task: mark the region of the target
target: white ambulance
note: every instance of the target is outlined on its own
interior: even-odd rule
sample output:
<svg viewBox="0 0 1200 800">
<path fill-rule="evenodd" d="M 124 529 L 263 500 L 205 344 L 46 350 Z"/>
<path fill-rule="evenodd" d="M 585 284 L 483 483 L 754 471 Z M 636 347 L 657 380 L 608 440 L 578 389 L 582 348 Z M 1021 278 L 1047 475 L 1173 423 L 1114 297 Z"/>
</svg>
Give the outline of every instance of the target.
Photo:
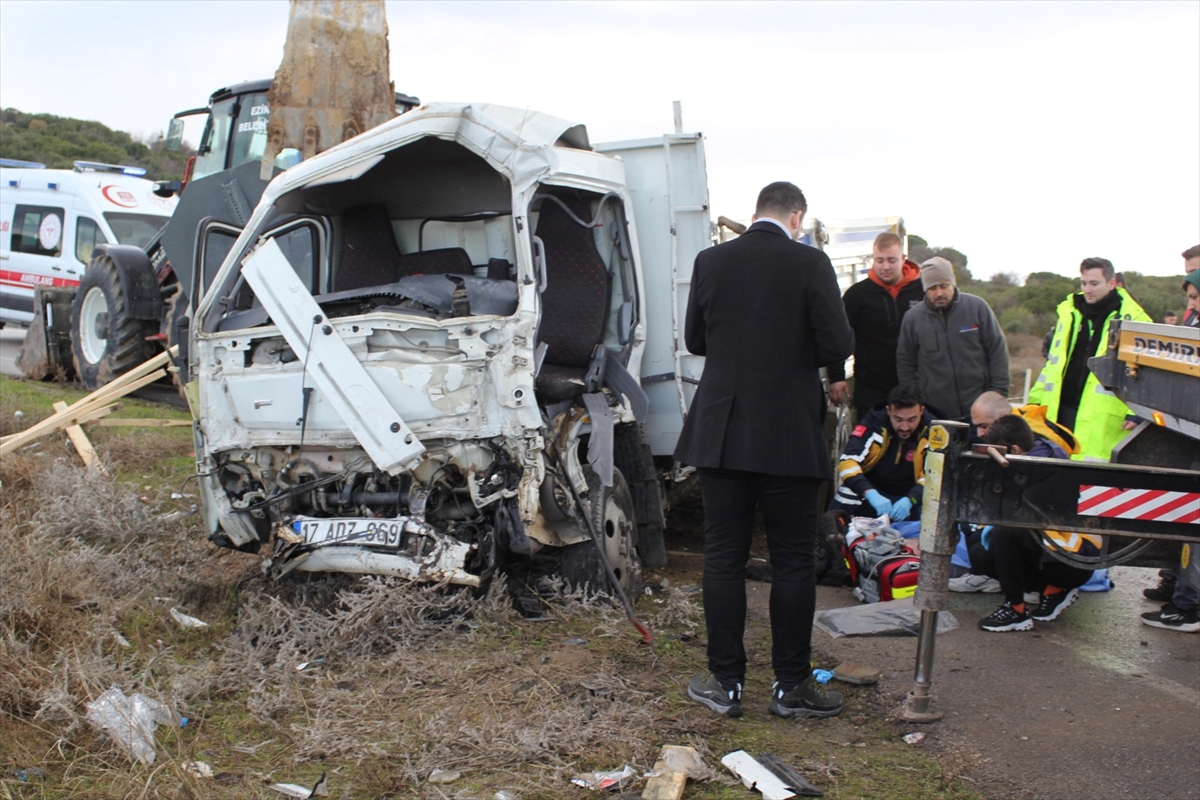
<svg viewBox="0 0 1200 800">
<path fill-rule="evenodd" d="M 82 278 L 96 244 L 115 243 L 145 247 L 163 227 L 175 209 L 176 197 L 155 195 L 156 183 L 146 179 L 143 168 L 75 161 L 73 170 L 49 169 L 38 163 L 0 159 L 0 327 L 5 323 L 28 324 L 33 319 L 35 287 L 76 287 Z"/>
</svg>

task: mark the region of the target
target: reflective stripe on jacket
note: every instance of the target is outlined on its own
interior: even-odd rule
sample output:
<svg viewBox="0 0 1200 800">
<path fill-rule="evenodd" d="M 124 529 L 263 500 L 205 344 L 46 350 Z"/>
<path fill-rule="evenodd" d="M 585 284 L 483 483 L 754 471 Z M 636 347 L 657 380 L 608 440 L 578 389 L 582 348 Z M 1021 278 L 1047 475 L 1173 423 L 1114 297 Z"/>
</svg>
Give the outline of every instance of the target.
<svg viewBox="0 0 1200 800">
<path fill-rule="evenodd" d="M 1080 399 L 1074 430 L 1081 451 L 1071 456 L 1078 460 L 1110 460 L 1112 448 L 1124 437 L 1123 424 L 1131 409 L 1100 384 L 1095 375 L 1089 371 Z M 1083 317 L 1075 306 L 1075 292 L 1061 302 L 1057 309 L 1057 321 L 1046 363 L 1031 391 L 1029 400 L 1031 404 L 1047 406 L 1046 418 L 1057 420 L 1061 403 L 1062 382 Z M 1122 300 L 1119 308 L 1105 318 L 1101 334 L 1097 339 L 1096 352 L 1089 355 L 1101 355 L 1107 350 L 1110 322 L 1115 317 L 1151 323 L 1150 318 L 1123 288 L 1115 288 Z"/>
<path fill-rule="evenodd" d="M 928 412 L 923 413 L 920 426 L 907 441 L 898 440 L 885 407 L 876 407 L 854 429 L 837 466 L 837 481 L 860 498 L 872 487 L 891 499 L 907 497 L 916 505 L 920 504 L 923 495 L 924 477 L 924 461 L 928 446 L 928 429 L 932 420 Z"/>
</svg>

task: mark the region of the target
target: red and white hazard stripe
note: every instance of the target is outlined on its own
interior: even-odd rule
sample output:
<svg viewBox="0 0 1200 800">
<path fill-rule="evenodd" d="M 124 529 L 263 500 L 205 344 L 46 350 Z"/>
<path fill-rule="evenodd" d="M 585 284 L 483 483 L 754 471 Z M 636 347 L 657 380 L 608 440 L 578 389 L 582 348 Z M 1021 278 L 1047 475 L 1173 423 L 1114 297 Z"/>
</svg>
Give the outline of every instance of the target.
<svg viewBox="0 0 1200 800">
<path fill-rule="evenodd" d="M 1195 524 L 1200 524 L 1200 493 L 1162 491 L 1147 489 L 1127 489 L 1105 486 L 1080 485 L 1077 510 L 1078 515 L 1088 516 Z"/>
</svg>

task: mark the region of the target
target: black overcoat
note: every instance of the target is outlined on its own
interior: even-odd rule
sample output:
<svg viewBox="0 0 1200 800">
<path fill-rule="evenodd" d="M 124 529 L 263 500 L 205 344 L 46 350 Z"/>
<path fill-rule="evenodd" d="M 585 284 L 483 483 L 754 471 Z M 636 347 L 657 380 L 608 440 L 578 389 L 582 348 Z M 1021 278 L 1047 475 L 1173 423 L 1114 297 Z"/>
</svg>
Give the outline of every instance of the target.
<svg viewBox="0 0 1200 800">
<path fill-rule="evenodd" d="M 819 250 L 790 240 L 778 225 L 759 221 L 736 239 L 701 252 L 696 258 L 686 316 L 685 339 L 689 352 L 706 357 L 703 374 L 674 453 L 678 461 L 698 467 L 724 468 L 776 475 L 828 479 L 832 473 L 824 423 L 826 404 L 818 369 L 845 360 L 853 351 L 854 341 L 829 258 Z"/>
</svg>

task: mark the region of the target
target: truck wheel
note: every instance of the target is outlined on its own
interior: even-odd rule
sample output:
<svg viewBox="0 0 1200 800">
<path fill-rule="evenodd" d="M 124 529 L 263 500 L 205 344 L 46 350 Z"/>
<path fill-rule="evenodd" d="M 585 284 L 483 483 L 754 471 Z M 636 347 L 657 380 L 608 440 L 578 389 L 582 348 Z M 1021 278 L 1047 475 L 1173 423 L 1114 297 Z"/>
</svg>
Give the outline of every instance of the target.
<svg viewBox="0 0 1200 800">
<path fill-rule="evenodd" d="M 126 299 L 116 265 L 110 256 L 99 256 L 90 264 L 81 281 L 71 311 L 72 354 L 77 376 L 83 385 L 90 390 L 96 389 L 147 360 L 153 355 L 153 348 L 145 338 L 155 332 L 146 321 L 130 319 L 126 316 Z"/>
<path fill-rule="evenodd" d="M 633 499 L 625 479 L 619 470 L 614 469 L 614 486 L 604 487 L 597 476 L 589 474 L 589 489 L 584 505 L 601 540 L 605 556 L 616 574 L 622 588 L 631 601 L 635 601 L 642 588 L 641 562 L 637 550 L 637 526 Z M 606 593 L 610 591 L 609 581 L 597 547 L 591 540 L 560 548 L 557 574 L 574 587 L 589 585 L 593 591 Z"/>
<path fill-rule="evenodd" d="M 650 449 L 643 441 L 640 426 L 633 424 L 616 426 L 614 441 L 614 453 L 615 463 L 625 477 L 633 499 L 638 525 L 638 553 L 644 566 L 664 566 L 667 562 L 667 557 L 664 532 L 665 528 L 664 501 L 661 486 Z"/>
</svg>

